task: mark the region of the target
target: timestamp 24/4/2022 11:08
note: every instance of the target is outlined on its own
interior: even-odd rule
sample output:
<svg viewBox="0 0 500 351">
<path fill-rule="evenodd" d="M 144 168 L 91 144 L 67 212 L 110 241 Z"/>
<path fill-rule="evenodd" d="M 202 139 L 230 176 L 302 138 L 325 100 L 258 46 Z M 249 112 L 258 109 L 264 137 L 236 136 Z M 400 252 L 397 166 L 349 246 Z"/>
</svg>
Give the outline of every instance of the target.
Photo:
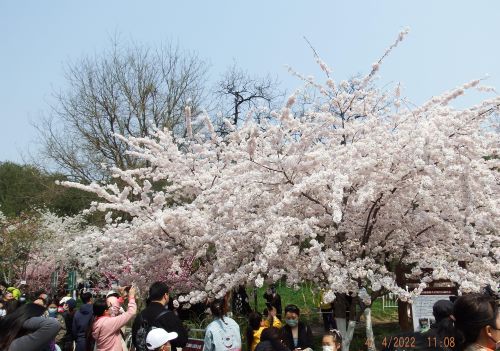
<svg viewBox="0 0 500 351">
<path fill-rule="evenodd" d="M 384 337 L 380 345 L 385 349 L 400 350 L 411 350 L 417 348 L 417 338 L 414 336 L 392 336 L 388 337 Z M 455 338 L 451 336 L 447 337 L 438 338 L 434 336 L 428 336 L 420 340 L 420 345 L 432 349 L 451 348 L 455 347 Z M 375 345 L 371 345 L 372 341 L 368 340 L 364 344 L 369 347 Z"/>
</svg>

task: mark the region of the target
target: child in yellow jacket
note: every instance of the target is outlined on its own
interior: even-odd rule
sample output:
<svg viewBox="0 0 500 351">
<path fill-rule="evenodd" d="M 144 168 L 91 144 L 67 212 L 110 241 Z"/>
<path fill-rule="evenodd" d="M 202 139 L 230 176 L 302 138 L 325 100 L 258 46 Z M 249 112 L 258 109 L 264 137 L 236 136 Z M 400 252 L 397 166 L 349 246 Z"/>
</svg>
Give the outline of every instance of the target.
<svg viewBox="0 0 500 351">
<path fill-rule="evenodd" d="M 267 311 L 267 318 L 263 319 L 262 315 L 258 312 L 254 312 L 250 313 L 249 318 L 249 322 L 247 332 L 247 340 L 248 350 L 254 351 L 257 345 L 260 341 L 260 338 L 263 330 L 271 326 L 278 328 L 282 328 L 282 323 L 276 316 L 277 310 L 272 306 L 271 309 Z"/>
</svg>

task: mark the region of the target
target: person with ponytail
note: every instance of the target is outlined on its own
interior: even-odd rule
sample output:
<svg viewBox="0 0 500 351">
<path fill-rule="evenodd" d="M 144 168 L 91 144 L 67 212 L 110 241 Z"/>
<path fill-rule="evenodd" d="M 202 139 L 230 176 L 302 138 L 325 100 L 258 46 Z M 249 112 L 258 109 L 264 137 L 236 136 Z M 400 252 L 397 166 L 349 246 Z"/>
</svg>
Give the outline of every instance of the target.
<svg viewBox="0 0 500 351">
<path fill-rule="evenodd" d="M 459 350 L 472 351 L 489 351 L 500 350 L 500 315 L 498 302 L 491 296 L 480 294 L 470 294 L 459 297 L 455 302 L 453 308 L 454 324 L 458 332 L 457 336 L 458 340 L 454 340 L 457 344 Z"/>
<path fill-rule="evenodd" d="M 207 326 L 205 334 L 203 351 L 241 351 L 242 347 L 240 331 L 239 325 L 231 318 L 226 316 L 227 310 L 227 301 L 224 299 L 219 299 L 213 301 L 210 305 L 210 310 L 214 318 L 214 320 Z"/>
<path fill-rule="evenodd" d="M 54 339 L 62 325 L 54 318 L 45 317 L 45 307 L 32 303 L 28 303 L 20 307 L 8 315 L 0 321 L 0 350 L 5 351 L 36 351 L 48 349 L 50 344 Z"/>
</svg>

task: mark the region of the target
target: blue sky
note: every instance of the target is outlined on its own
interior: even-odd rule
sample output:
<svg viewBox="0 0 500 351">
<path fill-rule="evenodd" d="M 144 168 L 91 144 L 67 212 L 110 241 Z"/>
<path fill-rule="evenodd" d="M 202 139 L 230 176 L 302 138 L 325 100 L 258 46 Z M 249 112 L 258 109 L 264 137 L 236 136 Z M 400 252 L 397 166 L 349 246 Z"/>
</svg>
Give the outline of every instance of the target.
<svg viewBox="0 0 500 351">
<path fill-rule="evenodd" d="M 100 52 L 109 45 L 111 38 L 117 35 L 124 41 L 133 41 L 154 46 L 170 41 L 178 42 L 183 49 L 195 51 L 211 64 L 208 84 L 212 84 L 223 71 L 234 62 L 252 74 L 276 74 L 289 92 L 301 84 L 288 74 L 283 65 L 289 65 L 304 74 L 319 74 L 311 52 L 302 37 L 307 37 L 322 57 L 332 68 L 335 77 L 342 79 L 357 73 L 365 73 L 391 43 L 402 28 L 410 27 L 410 35 L 386 61 L 380 72 L 380 83 L 401 82 L 406 96 L 417 103 L 464 82 L 491 74 L 486 84 L 500 88 L 500 1 L 491 0 L 391 1 L 262 0 L 244 1 L 215 0 L 207 1 L 132 1 L 128 0 L 42 1 L 4 1 L 0 4 L 0 161 L 12 160 L 18 162 L 37 152 L 36 131 L 30 123 L 49 111 L 53 92 L 64 88 L 64 66 L 67 62 Z"/>
</svg>

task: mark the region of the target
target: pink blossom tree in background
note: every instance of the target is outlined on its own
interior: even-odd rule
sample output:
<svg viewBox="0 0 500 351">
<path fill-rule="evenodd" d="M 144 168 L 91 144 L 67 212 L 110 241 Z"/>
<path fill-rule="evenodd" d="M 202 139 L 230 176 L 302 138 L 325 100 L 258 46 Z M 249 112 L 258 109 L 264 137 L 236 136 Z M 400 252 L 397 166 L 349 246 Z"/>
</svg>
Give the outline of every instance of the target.
<svg viewBox="0 0 500 351">
<path fill-rule="evenodd" d="M 337 82 L 326 64 L 316 57 L 326 76 L 325 84 L 301 76 L 305 83 L 272 118 L 257 125 L 250 119 L 223 139 L 216 135 L 207 116 L 205 129 L 194 135 L 189 128 L 186 139 L 176 141 L 169 132 L 158 130 L 149 138 L 122 138 L 130 147 L 129 154 L 147 162 L 148 167 L 132 170 L 114 169 L 116 183 L 85 185 L 67 182 L 62 184 L 96 193 L 103 201 L 93 204 L 92 210 L 109 211 L 108 223 L 98 239 L 103 246 L 96 259 L 110 270 L 140 276 L 152 266 L 165 275 L 184 273 L 190 279 L 188 298 L 195 302 L 210 296 L 220 296 L 241 284 L 258 286 L 284 278 L 290 287 L 306 281 L 313 282 L 325 291 L 324 301 L 332 301 L 337 293 L 347 293 L 360 298 L 366 307 L 368 341 L 373 340 L 370 321 L 370 302 L 385 293 L 392 292 L 404 301 L 410 301 L 434 280 L 447 279 L 455 283 L 462 292 L 476 291 L 486 284 L 495 286 L 500 270 L 498 229 L 500 225 L 499 136 L 494 117 L 499 112 L 500 96 L 493 95 L 468 108 L 458 109 L 449 105 L 470 89 L 487 90 L 476 80 L 432 98 L 420 106 L 412 107 L 401 95 L 399 85 L 392 92 L 374 88 L 374 80 L 383 58 L 404 38 L 404 31 L 365 77 Z M 422 281 L 418 288 L 408 291 L 397 283 L 396 270 L 402 267 L 408 270 L 408 276 Z M 318 94 L 312 103 L 294 110 L 297 99 L 312 89 Z M 347 340 L 351 340 L 355 323 L 349 325 Z M 187 108 L 186 119 L 192 119 Z M 123 220 L 122 213 L 131 219 Z"/>
</svg>

